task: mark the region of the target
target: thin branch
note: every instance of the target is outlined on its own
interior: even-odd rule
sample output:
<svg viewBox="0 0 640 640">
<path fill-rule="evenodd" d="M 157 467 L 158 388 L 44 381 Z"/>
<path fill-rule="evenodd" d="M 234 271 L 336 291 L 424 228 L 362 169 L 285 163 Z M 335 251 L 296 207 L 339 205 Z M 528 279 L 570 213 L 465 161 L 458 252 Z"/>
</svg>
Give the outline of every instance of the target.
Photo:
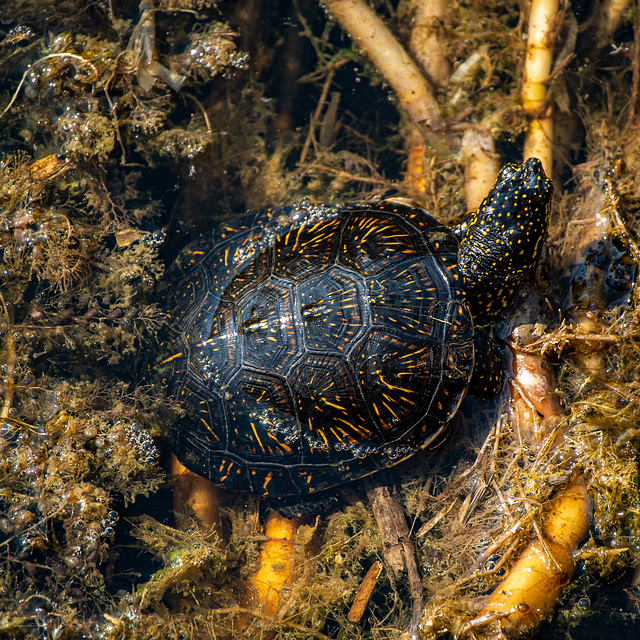
<svg viewBox="0 0 640 640">
<path fill-rule="evenodd" d="M 401 106 L 409 118 L 420 130 L 423 135 L 428 138 L 444 132 L 445 126 L 436 100 L 428 82 L 412 59 L 373 10 L 362 0 L 325 0 L 324 5 L 350 36 L 358 47 L 364 51 L 397 95 Z"/>
<path fill-rule="evenodd" d="M 98 72 L 95 66 L 90 62 L 78 55 L 67 53 L 57 53 L 55 54 L 50 54 L 39 59 L 27 68 L 23 75 L 19 84 L 13 95 L 11 100 L 5 109 L 0 114 L 0 119 L 8 112 L 16 100 L 22 87 L 24 84 L 28 75 L 35 67 L 48 60 L 54 58 L 63 58 L 78 62 L 80 66 L 89 66 L 97 76 Z"/>
</svg>

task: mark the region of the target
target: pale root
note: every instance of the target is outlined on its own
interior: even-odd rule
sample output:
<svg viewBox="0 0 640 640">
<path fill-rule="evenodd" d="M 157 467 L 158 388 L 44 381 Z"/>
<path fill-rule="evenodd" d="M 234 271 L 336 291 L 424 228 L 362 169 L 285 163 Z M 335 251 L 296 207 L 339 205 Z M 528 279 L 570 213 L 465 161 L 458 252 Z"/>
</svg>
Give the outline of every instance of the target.
<svg viewBox="0 0 640 640">
<path fill-rule="evenodd" d="M 428 82 L 415 63 L 381 20 L 369 6 L 361 0 L 325 0 L 325 6 L 357 45 L 369 58 L 396 94 L 403 109 L 412 123 L 424 131 L 440 132 L 444 126 L 437 104 Z"/>
<path fill-rule="evenodd" d="M 293 583 L 295 575 L 295 546 L 294 537 L 300 525 L 300 519 L 287 519 L 272 509 L 268 515 L 265 529 L 266 541 L 262 544 L 259 560 L 259 568 L 249 581 L 247 603 L 250 608 L 260 611 L 265 616 L 276 618 L 284 596 Z"/>
<path fill-rule="evenodd" d="M 465 159 L 465 187 L 466 207 L 468 211 L 477 209 L 486 195 L 494 184 L 500 168 L 500 162 L 495 149 L 494 141 L 487 131 L 478 127 L 466 129 L 462 141 L 462 152 Z"/>
<path fill-rule="evenodd" d="M 587 534 L 591 519 L 591 503 L 583 480 L 576 480 L 549 503 L 541 529 L 543 538 L 530 543 L 502 582 L 494 591 L 480 614 L 481 618 L 497 614 L 504 632 L 511 637 L 515 634 L 523 636 L 532 630 L 552 612 L 563 586 L 568 583 L 574 567 L 574 554 L 579 543 Z"/>
<path fill-rule="evenodd" d="M 527 47 L 523 77 L 522 96 L 523 106 L 529 121 L 524 147 L 524 158 L 535 157 L 540 159 L 547 175 L 552 176 L 553 152 L 553 121 L 552 108 L 548 98 L 548 82 L 552 68 L 555 33 L 559 4 L 557 0 L 533 0 L 530 7 Z"/>
</svg>

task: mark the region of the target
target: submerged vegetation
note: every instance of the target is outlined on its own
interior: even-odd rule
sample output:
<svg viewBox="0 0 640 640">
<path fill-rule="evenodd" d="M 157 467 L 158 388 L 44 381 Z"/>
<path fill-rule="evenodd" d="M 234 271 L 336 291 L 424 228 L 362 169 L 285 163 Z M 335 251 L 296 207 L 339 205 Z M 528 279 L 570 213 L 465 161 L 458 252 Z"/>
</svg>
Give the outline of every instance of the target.
<svg viewBox="0 0 640 640">
<path fill-rule="evenodd" d="M 325 202 L 362 200 L 398 189 L 447 223 L 469 209 L 466 135 L 481 130 L 494 142 L 482 166 L 520 160 L 528 121 L 520 99 L 527 18 L 523 2 L 453 3 L 419 35 L 423 6 L 418 0 L 370 4 L 415 59 L 425 42 L 437 43 L 427 70 L 442 130 L 415 127 L 372 63 L 357 50 L 329 13 L 340 1 L 238 2 L 147 0 L 140 2 L 22 0 L 0 8 L 0 553 L 0 639 L 120 639 L 225 637 L 242 618 L 249 634 L 281 638 L 391 638 L 407 628 L 412 606 L 406 581 L 381 568 L 385 547 L 361 485 L 344 487 L 340 508 L 295 533 L 296 576 L 274 619 L 255 610 L 243 595 L 264 541 L 262 504 L 250 496 L 229 496 L 222 539 L 194 525 L 174 529 L 163 439 L 173 408 L 148 372 L 162 315 L 153 295 L 167 265 L 184 243 L 222 218 L 307 197 Z M 586 542 L 578 549 L 575 576 L 541 637 L 567 632 L 599 612 L 620 626 L 636 625 L 640 607 L 640 502 L 637 461 L 640 438 L 640 327 L 637 273 L 640 249 L 635 239 L 640 225 L 639 18 L 636 5 L 586 2 L 562 6 L 555 25 L 555 65 L 545 84 L 554 114 L 553 171 L 557 194 L 545 256 L 534 279 L 542 302 L 502 323 L 499 331 L 513 350 L 551 363 L 563 412 L 549 417 L 535 406 L 533 429 L 523 426 L 516 376 L 510 402 L 468 405 L 452 427 L 456 437 L 398 469 L 400 493 L 416 546 L 425 604 L 420 631 L 423 637 L 499 637 L 503 615 L 486 613 L 486 597 L 549 523 L 550 504 L 568 488 L 582 482 L 591 498 L 593 514 Z M 361 622 L 347 616 L 366 576 L 374 585 Z M 597 588 L 618 584 L 609 608 Z"/>
</svg>

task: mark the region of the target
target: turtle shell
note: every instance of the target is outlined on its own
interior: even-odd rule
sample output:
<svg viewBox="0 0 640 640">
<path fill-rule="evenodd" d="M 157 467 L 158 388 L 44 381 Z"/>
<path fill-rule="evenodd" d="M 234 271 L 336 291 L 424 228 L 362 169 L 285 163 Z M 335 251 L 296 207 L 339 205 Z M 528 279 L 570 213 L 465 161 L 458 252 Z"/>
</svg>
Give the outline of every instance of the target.
<svg viewBox="0 0 640 640">
<path fill-rule="evenodd" d="M 275 498 L 298 497 L 321 491 L 396 464 L 433 441 L 452 419 L 469 385 L 474 363 L 473 323 L 465 302 L 463 279 L 457 268 L 457 241 L 449 229 L 421 209 L 385 199 L 382 203 L 335 207 L 303 204 L 271 210 L 224 224 L 186 248 L 169 272 L 165 301 L 167 326 L 157 371 L 185 410 L 170 431 L 171 448 L 186 467 L 222 486 Z"/>
</svg>

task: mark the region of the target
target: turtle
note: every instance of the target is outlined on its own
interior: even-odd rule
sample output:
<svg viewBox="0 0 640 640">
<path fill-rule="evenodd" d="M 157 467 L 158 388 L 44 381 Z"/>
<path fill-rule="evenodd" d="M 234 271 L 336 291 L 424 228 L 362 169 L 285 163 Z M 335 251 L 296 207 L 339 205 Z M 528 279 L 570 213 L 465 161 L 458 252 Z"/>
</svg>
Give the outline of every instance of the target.
<svg viewBox="0 0 640 640">
<path fill-rule="evenodd" d="M 224 488 L 254 493 L 280 505 L 297 503 L 399 463 L 442 438 L 466 393 L 490 398 L 502 385 L 503 368 L 496 342 L 484 327 L 501 316 L 513 300 L 520 283 L 540 255 L 546 233 L 553 188 L 538 159 L 532 157 L 521 165 L 506 164 L 478 210 L 450 229 L 425 210 L 398 197 L 345 205 L 316 205 L 307 200 L 288 207 L 274 208 L 221 224 L 186 247 L 168 271 L 163 299 L 166 318 L 156 369 L 169 394 L 179 402 L 182 411 L 169 430 L 170 445 L 180 463 Z"/>
</svg>

